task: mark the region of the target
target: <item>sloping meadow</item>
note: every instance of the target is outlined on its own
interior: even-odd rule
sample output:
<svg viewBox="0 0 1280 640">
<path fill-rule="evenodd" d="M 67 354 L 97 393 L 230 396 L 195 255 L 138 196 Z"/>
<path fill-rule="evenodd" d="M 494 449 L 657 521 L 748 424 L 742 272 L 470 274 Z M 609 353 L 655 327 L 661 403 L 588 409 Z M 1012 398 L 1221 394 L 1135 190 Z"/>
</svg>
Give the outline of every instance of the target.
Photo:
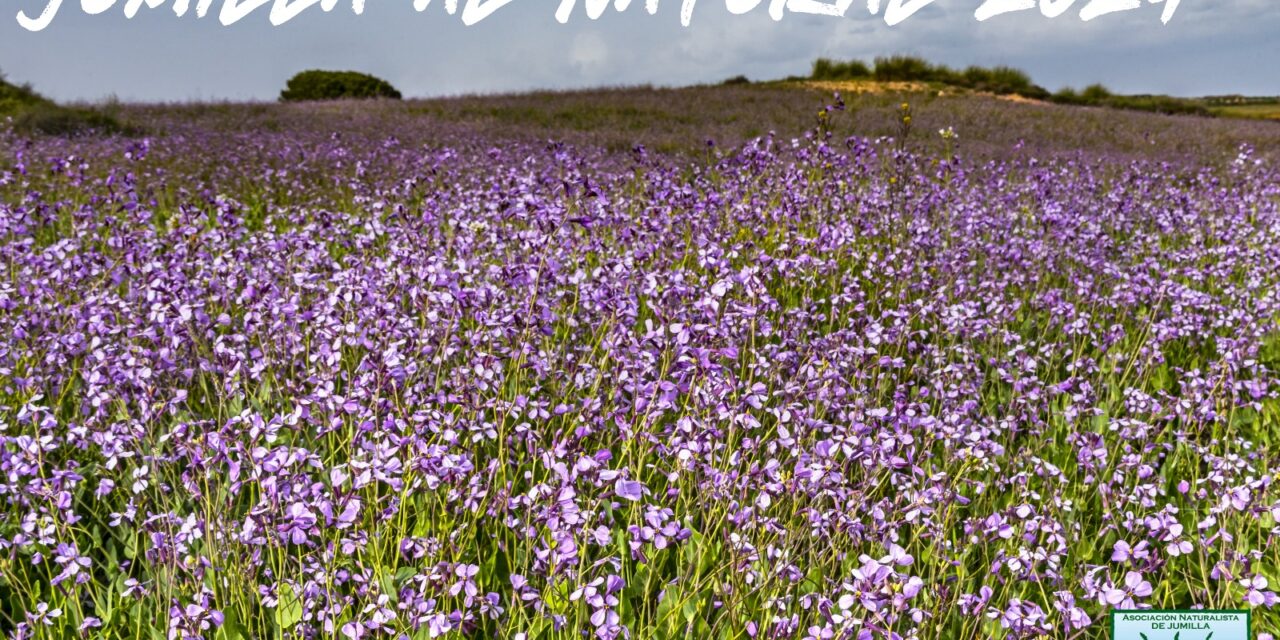
<svg viewBox="0 0 1280 640">
<path fill-rule="evenodd" d="M 328 129 L 300 124 L 232 131 L 179 122 L 151 138 L 0 139 L 0 630 L 15 638 L 399 638 L 1104 638 L 1111 608 L 1255 607 L 1255 630 L 1273 633 L 1280 496 L 1273 485 L 1280 386 L 1280 171 L 1248 148 L 1174 165 L 1102 155 L 971 161 L 879 140 L 812 133 L 683 157 L 494 139 L 438 124 L 396 133 L 357 112 Z"/>
</svg>

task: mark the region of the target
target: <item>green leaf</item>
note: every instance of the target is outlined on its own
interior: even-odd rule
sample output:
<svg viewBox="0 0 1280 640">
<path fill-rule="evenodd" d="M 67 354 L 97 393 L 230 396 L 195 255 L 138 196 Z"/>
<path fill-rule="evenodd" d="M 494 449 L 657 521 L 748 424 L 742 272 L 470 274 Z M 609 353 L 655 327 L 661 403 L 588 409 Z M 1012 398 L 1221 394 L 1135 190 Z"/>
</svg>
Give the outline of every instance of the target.
<svg viewBox="0 0 1280 640">
<path fill-rule="evenodd" d="M 682 599 L 682 595 L 678 586 L 668 585 L 656 612 L 656 625 L 660 632 L 658 638 L 673 638 L 677 637 L 681 619 L 674 612 Z"/>
<path fill-rule="evenodd" d="M 644 598 L 647 594 L 647 587 L 653 573 L 652 568 L 647 564 L 639 564 L 635 570 L 631 579 L 626 586 L 624 592 L 628 597 L 637 598 Z"/>
<path fill-rule="evenodd" d="M 549 585 L 541 592 L 542 599 L 552 613 L 563 614 L 570 608 L 572 604 L 568 597 L 570 593 L 566 582 L 561 581 L 556 583 Z"/>
<path fill-rule="evenodd" d="M 384 574 L 377 580 L 382 593 L 387 596 L 393 601 L 398 602 L 398 590 L 396 586 L 396 579 L 394 575 L 388 574 Z"/>
<path fill-rule="evenodd" d="M 682 565 L 696 569 L 691 579 L 696 580 L 710 573 L 714 565 L 718 551 L 718 545 L 713 545 L 699 532 L 693 531 L 690 537 L 682 545 L 679 553 Z"/>
<path fill-rule="evenodd" d="M 291 586 L 285 584 L 280 588 L 279 599 L 276 609 L 276 622 L 280 629 L 287 630 L 291 628 L 301 620 L 303 613 L 301 600 L 294 593 Z"/>
<path fill-rule="evenodd" d="M 481 567 L 480 578 L 483 584 L 505 584 L 509 582 L 510 576 L 510 566 L 507 555 L 498 544 L 494 544 L 491 552 Z"/>
<path fill-rule="evenodd" d="M 114 605 L 115 600 L 114 593 L 109 586 L 98 593 L 102 595 L 100 602 L 102 602 L 97 609 L 98 616 L 102 622 L 104 626 L 109 627 L 114 617 L 116 611 Z"/>
<path fill-rule="evenodd" d="M 699 612 L 698 610 L 699 598 L 695 596 L 685 601 L 682 607 L 682 612 L 685 622 L 692 623 L 698 616 Z"/>
<path fill-rule="evenodd" d="M 230 608 L 224 612 L 224 622 L 218 630 L 217 636 L 223 640 L 239 640 L 246 639 L 251 637 L 247 629 L 240 620 L 237 612 L 234 608 Z"/>
<path fill-rule="evenodd" d="M 819 567 L 813 567 L 799 586 L 799 593 L 805 595 L 817 592 L 823 587 L 824 571 Z"/>
<path fill-rule="evenodd" d="M 615 551 L 619 558 L 626 559 L 631 558 L 631 552 L 629 542 L 629 536 L 624 529 L 618 529 L 614 531 L 613 540 Z"/>
<path fill-rule="evenodd" d="M 525 636 L 530 640 L 541 640 L 552 626 L 545 618 L 534 618 L 530 623 Z"/>
<path fill-rule="evenodd" d="M 635 613 L 631 598 L 627 596 L 627 592 L 625 589 L 620 595 L 616 609 L 617 614 L 621 623 L 629 628 L 635 628 Z"/>
</svg>

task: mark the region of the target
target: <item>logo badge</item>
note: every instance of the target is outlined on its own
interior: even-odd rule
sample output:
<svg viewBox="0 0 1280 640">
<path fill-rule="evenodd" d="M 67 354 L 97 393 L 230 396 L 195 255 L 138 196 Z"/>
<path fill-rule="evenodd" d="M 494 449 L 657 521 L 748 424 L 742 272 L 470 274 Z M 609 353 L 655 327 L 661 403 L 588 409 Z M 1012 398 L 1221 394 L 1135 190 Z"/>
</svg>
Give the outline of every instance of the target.
<svg viewBox="0 0 1280 640">
<path fill-rule="evenodd" d="M 1251 640 L 1251 613 L 1247 610 L 1113 610 L 1111 614 L 1111 640 Z"/>
</svg>

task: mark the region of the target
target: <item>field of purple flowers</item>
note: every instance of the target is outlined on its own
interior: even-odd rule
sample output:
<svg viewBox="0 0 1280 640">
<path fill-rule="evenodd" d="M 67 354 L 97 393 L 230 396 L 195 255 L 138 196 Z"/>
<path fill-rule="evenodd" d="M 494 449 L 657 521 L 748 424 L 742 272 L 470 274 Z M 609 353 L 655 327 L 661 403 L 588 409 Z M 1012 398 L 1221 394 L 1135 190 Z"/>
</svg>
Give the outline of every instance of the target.
<svg viewBox="0 0 1280 640">
<path fill-rule="evenodd" d="M 831 639 L 1106 638 L 1108 611 L 1118 608 L 1254 608 L 1254 631 L 1269 639 L 1280 580 L 1280 490 L 1275 488 L 1280 410 L 1280 172 L 1274 157 L 1220 141 L 1266 124 L 1183 126 L 1196 120 L 1140 115 L 1200 155 L 1173 163 L 1108 152 L 1027 153 L 1038 132 L 1007 119 L 1010 154 L 967 158 L 965 127 L 939 133 L 947 105 L 914 106 L 914 130 L 896 105 L 880 111 L 892 138 L 833 132 L 849 113 L 827 112 L 810 131 L 681 154 L 490 135 L 455 119 L 283 107 L 147 108 L 147 138 L 0 138 L 0 629 L 11 638 L 198 638 Z M 1137 124 L 1114 139 L 1144 141 Z"/>
</svg>

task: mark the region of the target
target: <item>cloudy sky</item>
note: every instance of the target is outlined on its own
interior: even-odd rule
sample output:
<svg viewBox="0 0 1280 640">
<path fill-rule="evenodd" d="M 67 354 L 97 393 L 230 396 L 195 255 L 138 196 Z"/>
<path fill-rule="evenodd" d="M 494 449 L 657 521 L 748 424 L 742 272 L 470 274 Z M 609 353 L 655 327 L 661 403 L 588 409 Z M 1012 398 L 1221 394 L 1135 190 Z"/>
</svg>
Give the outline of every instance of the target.
<svg viewBox="0 0 1280 640">
<path fill-rule="evenodd" d="M 658 0 L 656 14 L 648 14 L 645 0 L 634 0 L 623 13 L 610 9 L 593 21 L 580 0 L 564 25 L 555 16 L 562 0 L 514 0 L 477 24 L 464 26 L 460 14 L 447 14 L 445 0 L 433 0 L 423 13 L 415 11 L 412 0 L 355 0 L 369 6 L 357 17 L 349 0 L 339 0 L 330 14 L 316 6 L 284 25 L 271 26 L 266 6 L 229 27 L 217 20 L 224 0 L 214 0 L 206 18 L 197 18 L 194 1 L 184 18 L 174 16 L 174 0 L 82 0 L 89 9 L 112 5 L 100 14 L 88 15 L 80 0 L 66 0 L 47 29 L 32 33 L 18 24 L 18 11 L 35 19 L 50 0 L 2 0 L 0 11 L 0 69 L 12 80 L 29 82 L 54 99 L 98 99 L 113 95 L 125 100 L 273 99 L 291 74 L 307 68 L 355 69 L 385 77 L 411 97 L 610 85 L 677 85 L 717 81 L 740 73 L 761 80 L 805 73 L 814 57 L 864 58 L 906 52 L 957 66 L 1006 64 L 1028 70 L 1037 82 L 1051 89 L 1102 82 L 1118 91 L 1201 95 L 1227 93 L 1280 95 L 1280 7 L 1275 0 L 1182 0 L 1168 25 L 1161 22 L 1164 5 L 1143 0 L 1140 8 L 1083 22 L 1078 15 L 1091 0 L 1050 0 L 1074 5 L 1057 18 L 1046 18 L 1036 9 L 977 21 L 973 15 L 983 0 L 935 0 L 892 28 L 862 0 L 854 0 L 845 17 L 786 14 L 777 22 L 769 14 L 769 0 L 741 16 L 729 12 L 725 3 L 743 0 L 696 0 L 688 27 L 681 25 L 682 0 Z M 131 2 L 141 3 L 137 17 L 125 19 L 123 9 Z"/>
</svg>

